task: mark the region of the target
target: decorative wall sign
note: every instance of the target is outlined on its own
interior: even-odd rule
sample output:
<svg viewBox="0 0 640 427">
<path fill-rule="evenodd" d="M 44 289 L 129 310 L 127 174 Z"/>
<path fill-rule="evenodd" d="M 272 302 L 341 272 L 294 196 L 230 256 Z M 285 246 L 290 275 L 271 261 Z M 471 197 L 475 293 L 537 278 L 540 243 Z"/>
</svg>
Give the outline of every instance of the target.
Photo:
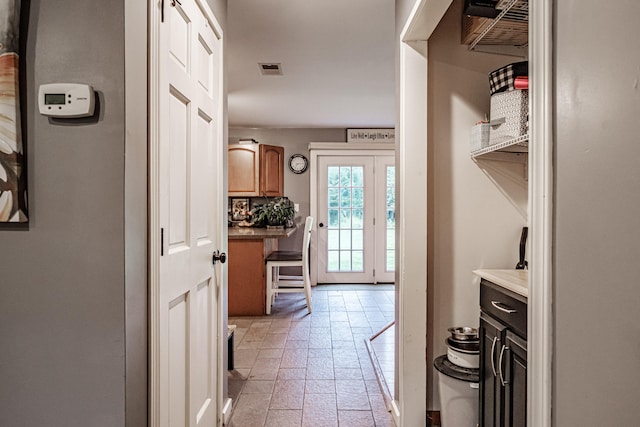
<svg viewBox="0 0 640 427">
<path fill-rule="evenodd" d="M 25 163 L 21 136 L 18 59 L 20 16 L 20 0 L 0 0 L 0 222 L 6 222 L 23 223 L 28 222 Z"/>
<path fill-rule="evenodd" d="M 395 129 L 391 128 L 389 129 L 347 129 L 347 142 L 383 143 L 395 143 Z"/>
</svg>

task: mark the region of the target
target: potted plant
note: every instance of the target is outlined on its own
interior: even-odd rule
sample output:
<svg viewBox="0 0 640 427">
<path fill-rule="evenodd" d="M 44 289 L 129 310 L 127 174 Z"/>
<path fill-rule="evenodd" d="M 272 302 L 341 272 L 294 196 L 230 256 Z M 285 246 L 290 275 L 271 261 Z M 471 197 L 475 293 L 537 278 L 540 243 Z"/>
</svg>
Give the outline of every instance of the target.
<svg viewBox="0 0 640 427">
<path fill-rule="evenodd" d="M 261 227 L 265 226 L 268 228 L 272 227 L 283 228 L 286 226 L 292 226 L 295 215 L 295 210 L 293 205 L 289 199 L 282 197 L 278 198 L 268 199 L 266 203 L 255 206 L 251 211 L 251 216 L 254 226 Z"/>
</svg>

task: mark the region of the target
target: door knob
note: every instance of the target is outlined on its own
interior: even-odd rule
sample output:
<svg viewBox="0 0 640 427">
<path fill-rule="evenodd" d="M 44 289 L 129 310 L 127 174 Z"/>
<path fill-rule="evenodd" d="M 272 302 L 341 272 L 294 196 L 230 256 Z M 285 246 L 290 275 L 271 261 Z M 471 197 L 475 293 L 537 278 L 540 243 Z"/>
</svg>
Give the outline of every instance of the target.
<svg viewBox="0 0 640 427">
<path fill-rule="evenodd" d="M 226 261 L 226 253 L 222 252 L 222 253 L 218 250 L 217 250 L 213 252 L 212 260 L 212 264 L 215 265 L 219 260 L 223 265 Z"/>
<path fill-rule="evenodd" d="M 321 221 L 321 223 L 319 223 L 319 227 L 322 228 L 324 227 L 324 225 Z"/>
</svg>

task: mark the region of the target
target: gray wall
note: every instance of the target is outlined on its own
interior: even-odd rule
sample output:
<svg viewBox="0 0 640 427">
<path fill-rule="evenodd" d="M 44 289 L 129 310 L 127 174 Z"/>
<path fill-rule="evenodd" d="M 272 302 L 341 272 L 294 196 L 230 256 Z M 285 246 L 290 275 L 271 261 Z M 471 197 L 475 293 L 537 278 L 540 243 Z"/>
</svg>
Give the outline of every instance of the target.
<svg viewBox="0 0 640 427">
<path fill-rule="evenodd" d="M 294 202 L 300 205 L 300 210 L 296 217 L 296 222 L 304 224 L 304 218 L 310 214 L 310 170 L 302 174 L 294 174 L 288 168 L 288 160 L 291 155 L 296 153 L 303 154 L 310 160 L 308 146 L 310 142 L 346 142 L 346 129 L 342 128 L 257 128 L 229 127 L 229 144 L 237 143 L 239 138 L 253 138 L 260 143 L 284 147 L 285 153 L 284 178 L 284 194 Z M 303 229 L 298 229 L 293 235 L 286 239 L 279 239 L 279 250 L 301 250 Z"/>
<path fill-rule="evenodd" d="M 107 13 L 100 13 L 102 2 L 81 0 L 53 1 L 32 0 L 30 4 L 26 50 L 26 81 L 25 116 L 29 195 L 30 221 L 28 230 L 0 230 L 0 338 L 0 426 L 107 426 L 124 425 L 125 375 L 124 254 L 124 59 L 123 2 L 110 2 Z M 99 121 L 78 125 L 57 124 L 38 114 L 36 100 L 38 85 L 51 82 L 80 82 L 93 85 L 99 95 Z"/>
<path fill-rule="evenodd" d="M 0 229 L 0 426 L 99 426 L 146 425 L 146 138 L 140 128 L 128 125 L 125 140 L 125 19 L 125 2 L 108 3 L 83 0 L 52 1 L 23 1 L 23 27 L 28 31 L 21 34 L 26 48 L 22 63 L 24 76 L 23 125 L 28 164 L 30 223 L 27 229 Z M 52 82 L 80 82 L 92 85 L 99 94 L 98 119 L 71 123 L 52 122 L 37 113 L 36 97 L 38 85 Z M 224 29 L 227 0 L 207 0 Z M 146 102 L 132 102 L 127 107 L 146 109 Z"/>
<path fill-rule="evenodd" d="M 560 427 L 582 426 L 600 424 L 615 426 L 637 425 L 640 418 L 640 326 L 640 287 L 636 268 L 640 259 L 640 232 L 638 226 L 640 215 L 640 144 L 638 140 L 640 48 L 636 18 L 640 15 L 640 2 L 616 2 L 617 7 L 605 7 L 597 0 L 556 1 L 557 15 L 556 44 L 556 151 L 554 267 L 554 302 L 553 425 Z"/>
</svg>

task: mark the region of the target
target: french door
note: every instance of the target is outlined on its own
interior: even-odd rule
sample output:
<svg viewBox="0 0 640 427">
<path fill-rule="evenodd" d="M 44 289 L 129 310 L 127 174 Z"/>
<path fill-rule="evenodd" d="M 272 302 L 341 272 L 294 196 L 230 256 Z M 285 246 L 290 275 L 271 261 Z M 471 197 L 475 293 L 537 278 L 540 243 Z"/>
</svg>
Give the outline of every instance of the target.
<svg viewBox="0 0 640 427">
<path fill-rule="evenodd" d="M 362 283 L 393 282 L 395 266 L 395 169 L 393 156 L 340 156 L 318 156 L 318 162 L 317 275 L 317 283 Z"/>
</svg>

